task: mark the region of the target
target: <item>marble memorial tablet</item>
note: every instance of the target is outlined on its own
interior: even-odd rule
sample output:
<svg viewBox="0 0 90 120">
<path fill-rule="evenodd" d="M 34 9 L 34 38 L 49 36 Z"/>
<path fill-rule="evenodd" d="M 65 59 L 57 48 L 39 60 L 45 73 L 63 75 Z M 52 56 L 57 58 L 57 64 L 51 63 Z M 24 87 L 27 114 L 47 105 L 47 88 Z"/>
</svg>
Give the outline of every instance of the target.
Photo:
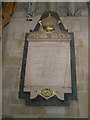
<svg viewBox="0 0 90 120">
<path fill-rule="evenodd" d="M 46 99 L 48 99 L 54 95 L 56 95 L 59 99 L 64 100 L 64 93 L 70 93 L 72 92 L 71 79 L 71 74 L 70 51 L 70 41 L 68 42 L 52 41 L 52 42 L 47 41 L 43 42 L 38 41 L 36 42 L 31 42 L 29 41 L 28 45 L 28 49 L 26 65 L 25 77 L 24 86 L 25 86 L 24 89 L 25 92 L 28 91 L 32 94 L 30 94 L 30 99 L 32 99 L 36 97 L 39 94 Z"/>
</svg>

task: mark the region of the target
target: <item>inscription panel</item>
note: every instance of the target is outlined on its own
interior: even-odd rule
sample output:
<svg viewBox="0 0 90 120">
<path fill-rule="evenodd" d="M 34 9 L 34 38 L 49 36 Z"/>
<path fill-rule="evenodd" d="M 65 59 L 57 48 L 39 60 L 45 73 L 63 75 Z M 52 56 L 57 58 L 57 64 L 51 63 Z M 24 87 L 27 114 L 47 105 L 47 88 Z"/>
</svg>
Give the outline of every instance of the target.
<svg viewBox="0 0 90 120">
<path fill-rule="evenodd" d="M 64 89 L 60 91 L 64 91 L 63 92 L 59 94 L 64 94 L 64 92 L 71 92 L 71 81 L 70 64 L 70 42 L 29 42 L 28 50 L 27 59 L 26 67 L 25 80 L 24 84 L 25 86 L 24 90 L 26 91 L 30 91 L 31 92 L 35 94 L 35 92 L 32 92 L 36 90 L 36 88 L 55 88 L 62 89 L 60 88 Z"/>
</svg>

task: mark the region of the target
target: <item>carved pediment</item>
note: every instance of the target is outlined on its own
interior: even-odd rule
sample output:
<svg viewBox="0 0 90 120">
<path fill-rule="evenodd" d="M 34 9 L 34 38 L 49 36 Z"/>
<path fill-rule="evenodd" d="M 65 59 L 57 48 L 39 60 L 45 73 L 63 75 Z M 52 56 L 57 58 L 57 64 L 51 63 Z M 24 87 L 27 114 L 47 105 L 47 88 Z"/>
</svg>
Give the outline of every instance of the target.
<svg viewBox="0 0 90 120">
<path fill-rule="evenodd" d="M 65 29 L 63 24 L 57 13 L 50 11 L 45 13 L 44 13 L 39 20 L 36 26 L 33 31 L 29 34 L 29 39 L 33 39 L 46 38 L 53 38 L 68 39 L 69 38 L 70 40 L 70 36 L 66 29 Z"/>
</svg>

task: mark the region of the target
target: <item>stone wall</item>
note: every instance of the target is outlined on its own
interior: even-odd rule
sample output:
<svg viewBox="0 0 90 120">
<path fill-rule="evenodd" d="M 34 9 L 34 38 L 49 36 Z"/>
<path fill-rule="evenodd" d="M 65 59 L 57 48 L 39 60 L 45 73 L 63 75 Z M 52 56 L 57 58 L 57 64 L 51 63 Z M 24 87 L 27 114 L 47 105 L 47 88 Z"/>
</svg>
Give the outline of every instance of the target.
<svg viewBox="0 0 90 120">
<path fill-rule="evenodd" d="M 34 4 L 34 2 L 30 4 L 30 8 L 29 13 L 30 13 L 34 16 L 40 14 L 41 14 L 46 11 L 48 10 L 52 10 L 57 11 L 60 16 L 88 16 L 88 6 L 86 2 L 74 2 L 76 3 L 72 2 L 60 2 L 62 3 L 58 2 L 57 3 L 53 2 L 55 3 L 51 2 L 46 3 L 48 2 L 44 3 L 45 2 L 35 2 Z M 28 12 L 28 8 L 29 4 L 27 2 L 25 3 L 18 3 L 18 10 L 22 10 L 20 9 L 25 10 Z"/>
<path fill-rule="evenodd" d="M 70 105 L 66 107 L 62 106 L 51 107 L 49 106 L 34 107 L 26 106 L 24 100 L 18 98 L 20 81 L 21 69 L 23 53 L 25 37 L 25 33 L 29 32 L 30 29 L 34 29 L 34 28 L 38 21 L 40 17 L 38 14 L 38 16 L 34 16 L 32 21 L 26 21 L 26 17 L 24 16 L 20 17 L 18 15 L 17 17 L 18 13 L 15 18 L 14 16 L 11 20 L 10 24 L 7 25 L 8 29 L 6 30 L 8 34 L 6 42 L 3 49 L 4 49 L 3 54 L 3 65 L 2 87 L 2 91 L 3 95 L 2 96 L 2 112 L 3 118 L 87 118 L 88 116 L 88 17 L 61 17 L 61 19 L 65 27 L 65 28 L 69 30 L 69 32 L 74 32 L 75 50 L 76 65 L 77 85 L 77 100 L 73 101 L 71 99 L 70 104 Z M 6 36 L 5 32 L 4 30 L 3 36 Z M 20 11 L 19 14 L 20 16 Z M 5 39 L 4 37 L 3 40 Z"/>
<path fill-rule="evenodd" d="M 7 25 L 3 30 L 3 51 L 2 55 L 3 59 L 2 68 L 3 72 L 2 81 L 2 94 L 3 92 L 2 99 L 2 112 L 3 118 L 51 118 L 78 118 L 87 118 L 88 116 L 88 17 L 61 17 L 61 19 L 65 27 L 65 28 L 69 30 L 69 32 L 74 32 L 75 47 L 76 63 L 77 86 L 77 88 L 78 97 L 77 101 L 70 101 L 70 106 L 64 107 L 65 106 L 60 107 L 56 106 L 56 107 L 45 106 L 39 107 L 34 107 L 26 106 L 24 100 L 18 98 L 19 90 L 20 78 L 22 61 L 24 45 L 25 37 L 25 33 L 29 32 L 30 28 L 31 29 L 33 30 L 38 21 L 40 17 L 40 15 L 34 16 L 32 20 L 33 21 L 26 21 L 26 17 L 22 10 L 26 11 L 25 13 L 27 13 L 27 9 L 28 4 L 26 3 L 19 3 L 18 6 L 17 10 L 15 14 L 11 20 L 10 24 Z M 68 9 L 67 5 L 69 5 L 63 3 L 62 7 L 63 9 L 65 5 Z M 49 7 L 48 3 L 47 5 L 46 4 L 47 8 Z M 58 6 L 59 8 L 59 3 Z"/>
</svg>

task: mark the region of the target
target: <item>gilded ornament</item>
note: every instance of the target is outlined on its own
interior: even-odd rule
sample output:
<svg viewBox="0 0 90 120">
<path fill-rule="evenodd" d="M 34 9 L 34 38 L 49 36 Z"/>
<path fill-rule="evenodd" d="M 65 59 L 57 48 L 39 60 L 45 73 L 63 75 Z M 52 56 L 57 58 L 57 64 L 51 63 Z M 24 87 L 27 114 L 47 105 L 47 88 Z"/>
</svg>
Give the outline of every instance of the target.
<svg viewBox="0 0 90 120">
<path fill-rule="evenodd" d="M 42 21 L 40 19 L 39 22 L 40 26 L 42 26 Z"/>
<path fill-rule="evenodd" d="M 39 34 L 35 34 L 35 38 L 38 39 L 40 38 Z"/>
<path fill-rule="evenodd" d="M 58 93 L 58 91 L 50 89 L 51 88 L 43 88 L 42 90 L 38 89 L 36 91 L 37 93 L 47 100 L 48 99 L 52 97 L 53 96 Z"/>
<path fill-rule="evenodd" d="M 41 91 L 41 95 L 45 97 L 46 98 L 47 98 L 53 95 L 53 90 L 49 88 L 45 88 L 47 89 L 42 89 Z"/>
<path fill-rule="evenodd" d="M 50 32 L 54 30 L 54 27 L 51 25 L 48 25 L 44 26 L 44 29 L 48 32 Z"/>
<path fill-rule="evenodd" d="M 58 24 L 62 23 L 61 22 L 60 18 L 58 21 Z"/>
<path fill-rule="evenodd" d="M 45 18 L 41 21 L 46 22 L 51 22 L 53 17 L 52 18 L 51 13 L 49 13 L 48 17 Z"/>
<path fill-rule="evenodd" d="M 61 39 L 64 37 L 63 34 L 59 34 L 58 37 Z"/>
</svg>

